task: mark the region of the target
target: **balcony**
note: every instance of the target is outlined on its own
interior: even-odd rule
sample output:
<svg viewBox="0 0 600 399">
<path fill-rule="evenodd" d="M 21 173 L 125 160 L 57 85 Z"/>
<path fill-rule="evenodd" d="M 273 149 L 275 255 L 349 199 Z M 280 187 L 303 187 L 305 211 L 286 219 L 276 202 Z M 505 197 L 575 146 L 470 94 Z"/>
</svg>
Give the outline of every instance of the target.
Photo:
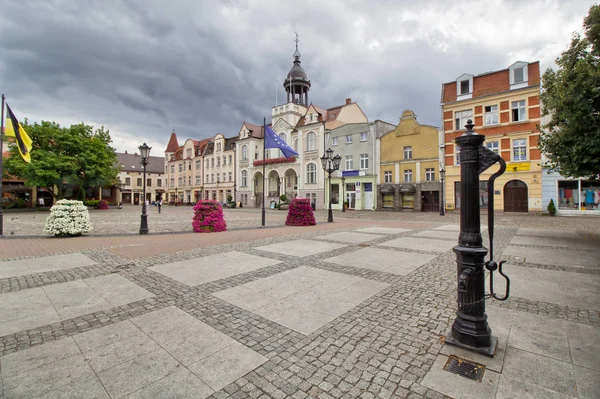
<svg viewBox="0 0 600 399">
<path fill-rule="evenodd" d="M 292 163 L 296 161 L 296 156 L 291 156 L 293 157 L 285 158 L 287 157 L 272 158 L 264 160 L 254 160 L 253 162 L 253 166 L 259 166 L 264 164 L 268 165 L 270 164 L 287 163 Z"/>
</svg>

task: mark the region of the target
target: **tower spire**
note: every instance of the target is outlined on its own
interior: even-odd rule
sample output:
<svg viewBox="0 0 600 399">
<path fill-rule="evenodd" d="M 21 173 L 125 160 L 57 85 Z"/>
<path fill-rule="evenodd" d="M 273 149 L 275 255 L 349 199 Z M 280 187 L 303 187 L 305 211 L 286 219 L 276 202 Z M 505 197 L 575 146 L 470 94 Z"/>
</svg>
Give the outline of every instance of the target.
<svg viewBox="0 0 600 399">
<path fill-rule="evenodd" d="M 299 62 L 299 57 L 300 59 L 301 55 L 298 48 L 299 38 L 299 36 L 297 32 L 295 32 L 295 35 L 296 37 L 294 41 L 295 41 L 295 46 L 296 46 L 294 54 L 295 61 Z"/>
<path fill-rule="evenodd" d="M 294 58 L 293 65 L 284 82 L 284 87 L 287 93 L 287 101 L 306 106 L 308 105 L 308 94 L 311 84 L 306 73 L 302 67 L 300 59 L 301 55 L 298 48 L 299 40 L 299 36 L 297 32 L 295 32 L 295 51 L 293 55 Z"/>
</svg>

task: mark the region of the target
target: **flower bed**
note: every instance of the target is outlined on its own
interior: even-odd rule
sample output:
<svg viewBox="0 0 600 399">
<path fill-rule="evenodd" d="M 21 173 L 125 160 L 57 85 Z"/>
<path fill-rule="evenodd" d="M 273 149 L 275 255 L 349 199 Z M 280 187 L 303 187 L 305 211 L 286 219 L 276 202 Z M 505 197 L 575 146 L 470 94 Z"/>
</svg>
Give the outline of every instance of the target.
<svg viewBox="0 0 600 399">
<path fill-rule="evenodd" d="M 314 215 L 309 199 L 305 198 L 295 198 L 289 206 L 288 214 L 286 220 L 286 225 L 293 226 L 305 226 L 316 225 L 316 221 Z"/>
<path fill-rule="evenodd" d="M 292 163 L 296 161 L 296 158 L 297 157 L 293 156 L 288 158 L 284 157 L 272 158 L 264 160 L 254 160 L 253 162 L 253 166 L 257 166 L 265 164 L 288 163 Z"/>
<path fill-rule="evenodd" d="M 89 217 L 89 213 L 87 207 L 83 205 L 83 202 L 74 200 L 59 200 L 50 210 L 51 212 L 46 221 L 44 229 L 44 233 L 60 237 L 64 237 L 79 236 L 87 233 L 92 229 Z"/>
<path fill-rule="evenodd" d="M 207 200 L 200 200 L 194 207 L 194 217 L 193 215 L 192 225 L 194 232 L 204 233 L 209 232 L 219 232 L 226 231 L 226 223 L 224 219 L 222 206 L 217 201 Z"/>
<path fill-rule="evenodd" d="M 98 204 L 97 208 L 101 210 L 105 210 L 109 209 L 109 205 L 108 201 L 104 200 L 100 200 Z"/>
</svg>

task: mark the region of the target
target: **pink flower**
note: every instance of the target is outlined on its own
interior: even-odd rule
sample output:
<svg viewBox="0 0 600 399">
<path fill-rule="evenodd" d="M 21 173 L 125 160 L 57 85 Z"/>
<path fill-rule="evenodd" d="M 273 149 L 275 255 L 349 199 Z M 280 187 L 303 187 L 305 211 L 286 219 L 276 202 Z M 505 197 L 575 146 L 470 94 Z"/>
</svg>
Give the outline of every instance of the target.
<svg viewBox="0 0 600 399">
<path fill-rule="evenodd" d="M 288 213 L 285 224 L 291 226 L 305 226 L 316 225 L 316 221 L 314 215 L 309 199 L 303 198 L 295 198 L 289 206 Z"/>
<path fill-rule="evenodd" d="M 226 223 L 224 219 L 222 207 L 217 201 L 207 200 L 201 200 L 194 207 L 194 216 L 192 221 L 192 225 L 194 232 L 219 232 L 226 231 Z"/>
</svg>

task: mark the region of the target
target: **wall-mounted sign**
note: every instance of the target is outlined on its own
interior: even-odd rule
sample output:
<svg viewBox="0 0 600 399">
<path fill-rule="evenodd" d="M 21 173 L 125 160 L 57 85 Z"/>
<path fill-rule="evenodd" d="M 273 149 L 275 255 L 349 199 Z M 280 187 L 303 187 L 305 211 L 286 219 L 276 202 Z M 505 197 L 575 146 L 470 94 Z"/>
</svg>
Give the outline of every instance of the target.
<svg viewBox="0 0 600 399">
<path fill-rule="evenodd" d="M 508 163 L 506 167 L 506 171 L 509 172 L 527 171 L 530 170 L 530 162 L 522 162 L 518 163 Z"/>
</svg>

